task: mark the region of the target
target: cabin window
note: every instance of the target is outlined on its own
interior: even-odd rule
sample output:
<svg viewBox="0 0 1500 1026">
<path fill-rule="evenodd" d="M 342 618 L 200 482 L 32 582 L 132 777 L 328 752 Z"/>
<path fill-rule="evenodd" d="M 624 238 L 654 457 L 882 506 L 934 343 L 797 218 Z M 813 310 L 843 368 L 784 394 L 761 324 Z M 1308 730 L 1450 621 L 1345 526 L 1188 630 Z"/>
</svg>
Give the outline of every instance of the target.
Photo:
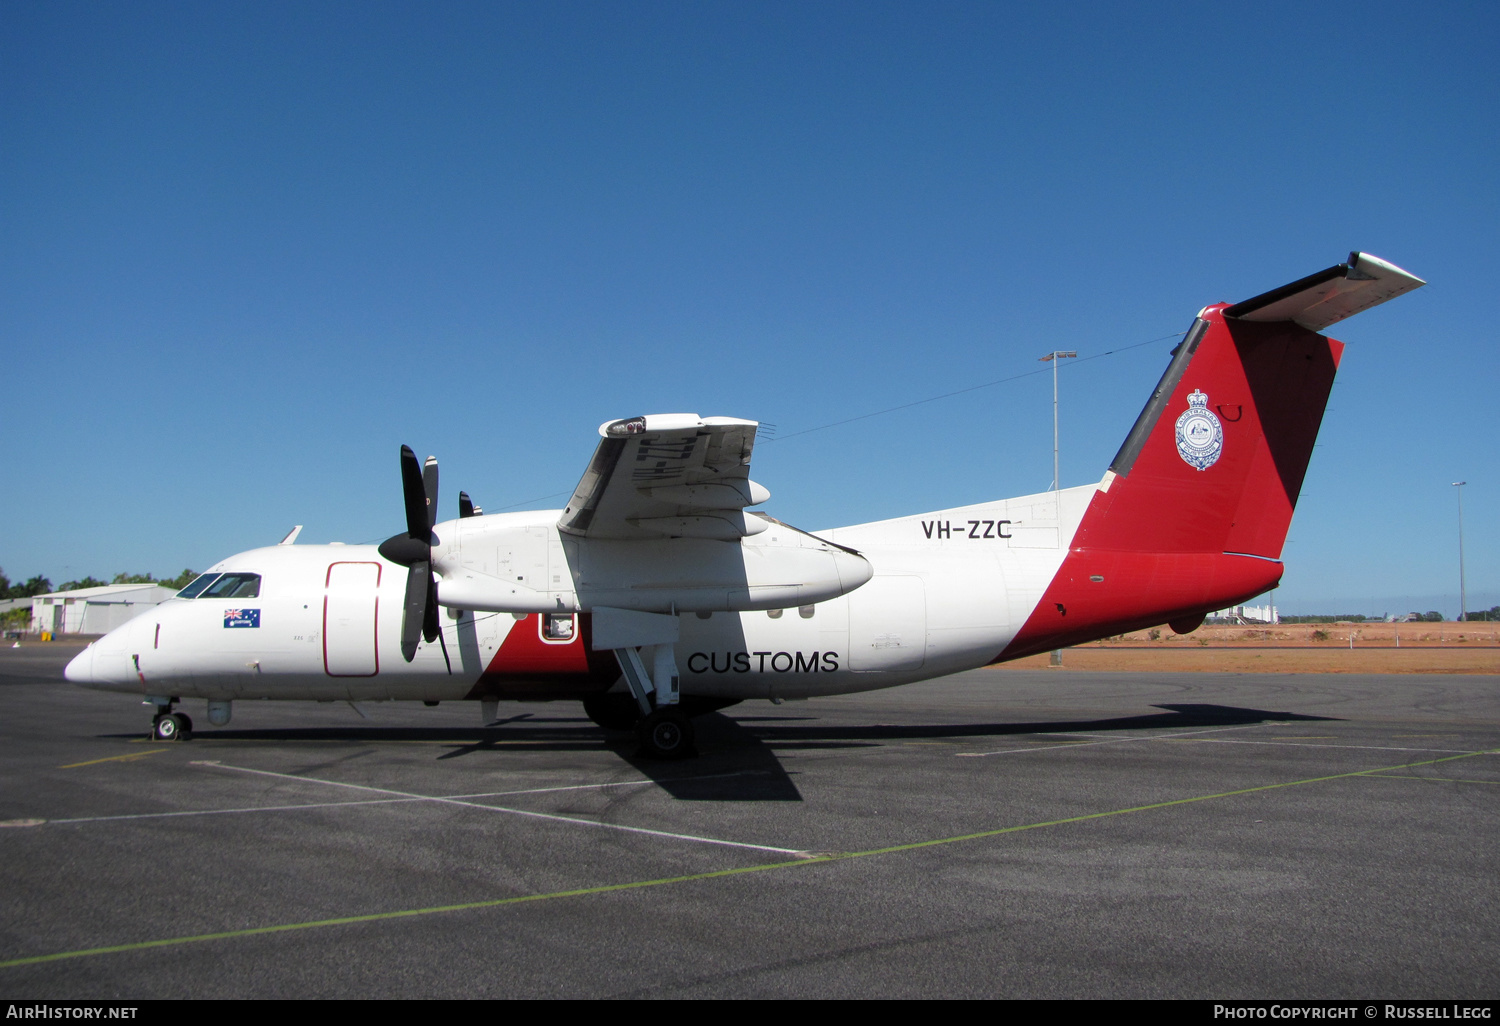
<svg viewBox="0 0 1500 1026">
<path fill-rule="evenodd" d="M 544 614 L 542 626 L 544 640 L 552 641 L 569 641 L 573 639 L 575 628 L 574 616 L 570 614 Z"/>
<path fill-rule="evenodd" d="M 199 594 L 198 598 L 234 599 L 255 598 L 259 597 L 261 578 L 259 574 L 239 573 L 227 573 L 220 576 Z"/>
</svg>

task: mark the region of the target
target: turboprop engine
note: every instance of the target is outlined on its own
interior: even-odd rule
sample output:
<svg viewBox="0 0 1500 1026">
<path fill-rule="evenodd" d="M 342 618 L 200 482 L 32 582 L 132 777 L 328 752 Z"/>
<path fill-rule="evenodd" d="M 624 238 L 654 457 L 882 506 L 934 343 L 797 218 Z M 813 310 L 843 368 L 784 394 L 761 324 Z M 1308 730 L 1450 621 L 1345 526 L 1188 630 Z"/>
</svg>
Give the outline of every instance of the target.
<svg viewBox="0 0 1500 1026">
<path fill-rule="evenodd" d="M 857 552 L 753 513 L 746 516 L 765 526 L 759 532 L 733 541 L 684 537 L 632 540 L 572 536 L 560 529 L 554 512 L 489 515 L 439 525 L 432 565 L 441 578 L 437 586 L 437 603 L 449 608 L 516 613 L 588 611 L 598 606 L 661 613 L 752 611 L 809 605 L 843 595 L 867 582 L 874 572 L 868 561 Z"/>
<path fill-rule="evenodd" d="M 770 499 L 770 492 L 747 477 L 757 422 L 669 413 L 609 422 L 599 428 L 601 440 L 587 471 L 565 510 L 480 516 L 463 494 L 460 519 L 436 524 L 438 471 L 434 457 L 419 465 L 413 451 L 403 445 L 401 459 L 408 531 L 382 543 L 381 554 L 409 570 L 402 652 L 410 662 L 420 634 L 430 642 L 437 636 L 436 608 L 522 614 L 606 609 L 665 614 L 766 610 L 811 605 L 846 594 L 870 580 L 874 570 L 861 553 L 746 509 Z"/>
</svg>

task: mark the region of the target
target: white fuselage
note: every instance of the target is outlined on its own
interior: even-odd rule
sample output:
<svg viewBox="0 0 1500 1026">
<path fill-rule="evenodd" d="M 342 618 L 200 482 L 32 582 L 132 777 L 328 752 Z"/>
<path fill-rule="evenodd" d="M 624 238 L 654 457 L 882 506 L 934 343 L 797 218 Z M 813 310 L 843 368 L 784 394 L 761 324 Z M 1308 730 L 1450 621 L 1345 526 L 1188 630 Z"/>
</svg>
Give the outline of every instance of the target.
<svg viewBox="0 0 1500 1026">
<path fill-rule="evenodd" d="M 260 575 L 256 597 L 172 599 L 105 636 L 74 660 L 67 677 L 86 686 L 146 695 L 204 699 L 399 700 L 443 701 L 477 697 L 476 684 L 488 673 L 511 674 L 508 653 L 526 648 L 534 682 L 527 697 L 546 697 L 547 657 L 587 643 L 582 633 L 558 640 L 543 637 L 541 609 L 563 615 L 601 605 L 627 606 L 628 581 L 593 582 L 571 539 L 555 530 L 556 512 L 474 518 L 437 525 L 437 536 L 464 540 L 440 582 L 442 643 L 422 644 L 409 664 L 399 651 L 407 570 L 381 558 L 374 546 L 287 545 L 248 550 L 210 569 Z M 681 613 L 676 655 L 683 695 L 728 699 L 805 697 L 877 689 L 992 663 L 1026 621 L 1061 563 L 1094 485 L 827 531 L 816 536 L 858 551 L 875 571 L 867 582 L 835 597 L 799 603 L 799 585 L 757 571 L 809 537 L 780 524 L 743 543 L 705 542 L 706 546 L 745 548 L 747 595 L 761 607 L 754 611 Z M 483 611 L 457 606 L 463 593 L 445 586 L 465 576 L 512 582 L 526 612 Z M 483 544 L 498 524 L 511 544 Z M 789 581 L 804 581 L 810 572 L 801 564 Z M 691 591 L 693 580 L 669 582 Z M 555 697 L 577 697 L 564 686 Z"/>
</svg>

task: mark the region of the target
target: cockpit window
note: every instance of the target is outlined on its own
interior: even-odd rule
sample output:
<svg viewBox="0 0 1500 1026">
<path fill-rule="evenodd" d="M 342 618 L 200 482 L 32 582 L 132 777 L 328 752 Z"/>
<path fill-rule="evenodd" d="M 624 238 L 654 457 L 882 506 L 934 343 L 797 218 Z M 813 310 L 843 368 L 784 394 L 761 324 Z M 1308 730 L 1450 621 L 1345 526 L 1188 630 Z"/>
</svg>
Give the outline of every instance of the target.
<svg viewBox="0 0 1500 1026">
<path fill-rule="evenodd" d="M 199 594 L 198 598 L 238 599 L 259 597 L 261 578 L 259 574 L 239 573 L 227 573 L 220 576 Z"/>
<path fill-rule="evenodd" d="M 191 599 L 196 597 L 220 575 L 216 573 L 207 573 L 198 576 L 178 593 L 177 597 Z"/>
</svg>

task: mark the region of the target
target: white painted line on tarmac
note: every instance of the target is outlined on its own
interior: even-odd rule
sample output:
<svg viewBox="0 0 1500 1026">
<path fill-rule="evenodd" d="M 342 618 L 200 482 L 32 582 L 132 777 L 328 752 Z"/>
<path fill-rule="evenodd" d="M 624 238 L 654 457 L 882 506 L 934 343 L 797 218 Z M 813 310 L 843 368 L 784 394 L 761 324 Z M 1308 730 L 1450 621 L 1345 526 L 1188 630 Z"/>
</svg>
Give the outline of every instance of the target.
<svg viewBox="0 0 1500 1026">
<path fill-rule="evenodd" d="M 770 771 L 762 770 L 743 770 L 715 774 L 697 775 L 657 779 L 625 780 L 591 784 L 557 786 L 517 790 L 448 795 L 443 797 L 459 799 L 549 793 L 549 792 L 629 786 L 718 779 L 732 777 L 769 775 Z"/>
<path fill-rule="evenodd" d="M 984 752 L 957 753 L 955 757 L 984 757 L 996 755 L 1024 753 L 1032 753 L 1065 748 L 1071 750 L 1088 746 L 1139 741 L 1148 741 L 1184 737 L 1191 735 L 1246 729 L 1265 725 L 1260 723 L 1169 734 L 1140 736 L 1135 735 L 1111 737 L 1104 740 L 1088 742 L 1065 742 L 1049 745 Z M 1045 732 L 1051 734 L 1058 735 L 1063 732 Z"/>
<path fill-rule="evenodd" d="M 456 805 L 469 808 L 518 816 L 693 842 L 795 855 L 804 850 L 755 844 L 651 829 L 490 805 L 447 797 L 420 795 L 388 789 L 245 767 L 232 766 L 210 760 L 189 763 L 194 765 L 254 774 L 307 783 L 312 783 L 391 795 L 401 798 Z"/>
<path fill-rule="evenodd" d="M 33 826 L 48 822 L 55 825 L 73 825 L 100 822 L 220 815 L 325 809 L 347 806 L 363 806 L 420 802 L 434 799 L 419 796 L 368 799 L 337 802 L 309 803 L 217 809 L 181 810 L 177 811 L 80 817 L 46 820 L 0 822 L 0 827 L 15 825 Z M 561 791 L 658 784 L 656 780 L 648 778 L 641 780 L 628 780 L 597 784 L 576 785 L 471 794 L 461 794 L 440 796 L 447 799 L 459 799 L 533 794 Z M 666 780 L 696 781 L 738 776 L 765 775 L 768 771 L 734 771 L 736 772 L 672 778 Z"/>
<path fill-rule="evenodd" d="M 344 806 L 361 806 L 421 801 L 419 798 L 386 798 L 377 799 L 271 806 L 263 806 L 221 809 L 187 810 L 164 812 L 112 815 L 55 819 L 48 821 L 54 825 L 74 825 L 101 822 L 220 815 L 306 810 L 332 808 Z"/>
</svg>

